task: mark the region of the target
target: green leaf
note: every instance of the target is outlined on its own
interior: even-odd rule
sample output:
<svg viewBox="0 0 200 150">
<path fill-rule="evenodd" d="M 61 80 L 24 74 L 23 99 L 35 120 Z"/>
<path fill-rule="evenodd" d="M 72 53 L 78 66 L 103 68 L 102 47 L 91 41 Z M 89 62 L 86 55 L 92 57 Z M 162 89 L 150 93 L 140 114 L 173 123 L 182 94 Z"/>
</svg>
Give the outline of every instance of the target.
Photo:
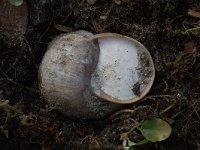
<svg viewBox="0 0 200 150">
<path fill-rule="evenodd" d="M 19 6 L 23 4 L 23 0 L 9 0 L 10 4 L 14 5 L 15 6 Z"/>
<path fill-rule="evenodd" d="M 170 125 L 166 122 L 158 118 L 152 118 L 154 119 L 147 120 L 142 123 L 140 130 L 145 138 L 150 141 L 153 142 L 161 141 L 166 139 L 170 136 L 172 129 Z"/>
</svg>

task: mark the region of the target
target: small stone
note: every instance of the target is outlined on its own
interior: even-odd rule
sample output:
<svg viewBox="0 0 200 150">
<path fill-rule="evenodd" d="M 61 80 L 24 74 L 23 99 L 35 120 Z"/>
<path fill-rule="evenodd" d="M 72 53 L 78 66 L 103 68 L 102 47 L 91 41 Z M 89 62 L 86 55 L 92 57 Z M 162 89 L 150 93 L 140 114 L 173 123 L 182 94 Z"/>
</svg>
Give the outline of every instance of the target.
<svg viewBox="0 0 200 150">
<path fill-rule="evenodd" d="M 101 21 L 102 20 L 106 20 L 107 18 L 107 16 L 100 16 Z"/>
</svg>

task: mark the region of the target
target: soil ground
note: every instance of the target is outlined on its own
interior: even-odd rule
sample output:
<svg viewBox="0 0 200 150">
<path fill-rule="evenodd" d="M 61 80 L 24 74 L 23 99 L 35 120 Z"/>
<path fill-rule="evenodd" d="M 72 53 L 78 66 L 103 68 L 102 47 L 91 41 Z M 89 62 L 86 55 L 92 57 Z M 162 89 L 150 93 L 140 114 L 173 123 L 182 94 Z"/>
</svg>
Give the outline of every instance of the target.
<svg viewBox="0 0 200 150">
<path fill-rule="evenodd" d="M 188 9 L 200 11 L 200 0 L 97 0 L 96 4 L 90 5 L 86 1 L 66 0 L 50 1 L 47 3 L 40 3 L 40 0 L 35 1 L 27 0 L 29 15 L 29 23 L 23 40 L 20 44 L 14 45 L 6 40 L 4 36 L 0 36 L 0 100 L 0 141 L 1 149 L 25 149 L 44 149 L 48 150 L 59 149 L 92 149 L 123 149 L 120 138 L 127 133 L 128 138 L 133 141 L 139 141 L 142 137 L 137 128 L 137 124 L 148 118 L 157 117 L 161 118 L 169 122 L 172 127 L 172 133 L 168 139 L 164 141 L 155 143 L 149 143 L 135 147 L 136 149 L 179 150 L 200 150 L 200 57 L 199 53 L 200 47 L 200 18 L 188 16 Z M 154 60 L 156 72 L 156 78 L 151 90 L 146 97 L 139 101 L 130 105 L 124 110 L 119 112 L 111 117 L 100 120 L 82 121 L 76 121 L 65 117 L 49 107 L 39 92 L 38 85 L 37 74 L 39 65 L 49 43 L 53 38 L 62 33 L 85 29 L 94 33 L 113 32 L 129 36 L 143 43 L 150 52 Z"/>
</svg>

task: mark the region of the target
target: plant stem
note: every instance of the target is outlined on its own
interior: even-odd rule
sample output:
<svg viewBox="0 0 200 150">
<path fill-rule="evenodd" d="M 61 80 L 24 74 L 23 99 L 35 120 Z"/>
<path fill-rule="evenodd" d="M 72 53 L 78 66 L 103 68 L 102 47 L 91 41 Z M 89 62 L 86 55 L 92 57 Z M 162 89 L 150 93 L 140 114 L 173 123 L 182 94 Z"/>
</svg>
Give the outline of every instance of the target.
<svg viewBox="0 0 200 150">
<path fill-rule="evenodd" d="M 136 145 L 142 145 L 148 143 L 148 140 L 146 139 L 143 140 L 138 142 L 137 141 Z"/>
</svg>

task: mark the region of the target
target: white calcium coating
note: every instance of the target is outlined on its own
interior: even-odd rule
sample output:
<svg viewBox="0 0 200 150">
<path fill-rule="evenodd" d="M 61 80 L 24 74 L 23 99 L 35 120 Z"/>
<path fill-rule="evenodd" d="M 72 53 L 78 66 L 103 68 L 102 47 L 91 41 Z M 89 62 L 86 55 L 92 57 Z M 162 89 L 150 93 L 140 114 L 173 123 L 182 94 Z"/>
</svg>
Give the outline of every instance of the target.
<svg viewBox="0 0 200 150">
<path fill-rule="evenodd" d="M 98 40 L 100 50 L 100 54 L 98 64 L 96 69 L 92 76 L 91 85 L 93 91 L 96 95 L 101 96 L 102 94 L 103 93 L 114 99 L 123 100 L 125 101 L 128 100 L 135 98 L 136 96 L 132 90 L 134 85 L 139 81 L 137 68 L 138 64 L 138 55 L 137 51 L 138 51 L 136 47 L 132 41 L 125 38 L 119 37 L 114 37 L 106 36 L 108 37 L 100 38 Z"/>
</svg>

